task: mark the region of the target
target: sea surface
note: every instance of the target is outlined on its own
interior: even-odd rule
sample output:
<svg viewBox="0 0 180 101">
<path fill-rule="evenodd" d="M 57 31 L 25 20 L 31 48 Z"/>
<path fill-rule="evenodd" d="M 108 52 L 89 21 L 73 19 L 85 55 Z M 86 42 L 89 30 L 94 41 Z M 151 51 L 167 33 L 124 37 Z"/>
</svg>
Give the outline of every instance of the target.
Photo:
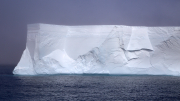
<svg viewBox="0 0 180 101">
<path fill-rule="evenodd" d="M 8 74 L 0 74 L 0 101 L 180 101 L 180 77 L 172 76 L 158 76 L 138 75 L 82 75 L 60 75 L 38 76 L 17 76 Z"/>
</svg>

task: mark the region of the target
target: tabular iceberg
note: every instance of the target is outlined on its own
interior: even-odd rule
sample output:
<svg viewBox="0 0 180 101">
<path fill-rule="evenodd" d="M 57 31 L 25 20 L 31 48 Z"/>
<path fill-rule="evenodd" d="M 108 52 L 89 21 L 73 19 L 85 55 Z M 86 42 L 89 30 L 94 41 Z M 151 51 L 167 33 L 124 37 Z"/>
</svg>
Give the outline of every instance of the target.
<svg viewBox="0 0 180 101">
<path fill-rule="evenodd" d="M 82 74 L 86 73 L 91 74 L 140 74 L 163 75 L 180 75 L 180 27 L 153 27 L 133 26 L 111 25 L 100 25 L 78 26 L 64 26 L 60 25 L 38 24 L 29 24 L 28 26 L 26 47 L 18 64 L 14 69 L 13 74 L 24 75 L 52 74 Z"/>
</svg>

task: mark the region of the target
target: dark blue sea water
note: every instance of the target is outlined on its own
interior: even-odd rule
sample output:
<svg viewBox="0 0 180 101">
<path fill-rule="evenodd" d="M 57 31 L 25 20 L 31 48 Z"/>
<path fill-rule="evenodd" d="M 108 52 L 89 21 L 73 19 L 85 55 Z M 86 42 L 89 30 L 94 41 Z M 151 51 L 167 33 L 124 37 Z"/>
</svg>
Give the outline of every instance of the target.
<svg viewBox="0 0 180 101">
<path fill-rule="evenodd" d="M 170 76 L 162 76 L 132 75 L 116 75 L 112 76 L 108 75 L 60 75 L 38 76 L 16 76 L 12 75 L 12 71 L 15 66 L 4 66 L 0 68 L 0 101 L 180 101 L 180 77 Z"/>
<path fill-rule="evenodd" d="M 56 101 L 54 100 L 63 101 L 115 101 L 113 100 L 120 101 L 152 101 L 180 101 L 180 77 L 168 76 L 153 76 L 121 75 L 117 76 L 99 75 L 62 75 L 40 76 L 22 76 L 4 75 L 0 75 L 0 100 L 5 101 Z"/>
</svg>

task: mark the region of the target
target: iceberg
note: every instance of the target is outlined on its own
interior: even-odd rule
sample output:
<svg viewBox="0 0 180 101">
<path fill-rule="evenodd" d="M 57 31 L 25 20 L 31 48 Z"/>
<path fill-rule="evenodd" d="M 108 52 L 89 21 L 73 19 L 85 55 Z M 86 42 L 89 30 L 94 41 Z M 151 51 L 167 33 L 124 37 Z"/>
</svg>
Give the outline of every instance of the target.
<svg viewBox="0 0 180 101">
<path fill-rule="evenodd" d="M 72 26 L 57 25 L 43 24 L 29 24 L 27 27 L 27 40 L 26 47 L 19 62 L 13 71 L 13 74 L 18 75 L 30 75 L 63 74 L 120 74 L 155 75 L 171 75 L 180 76 L 180 27 L 155 27 L 135 26 L 113 25 L 94 25 Z"/>
</svg>

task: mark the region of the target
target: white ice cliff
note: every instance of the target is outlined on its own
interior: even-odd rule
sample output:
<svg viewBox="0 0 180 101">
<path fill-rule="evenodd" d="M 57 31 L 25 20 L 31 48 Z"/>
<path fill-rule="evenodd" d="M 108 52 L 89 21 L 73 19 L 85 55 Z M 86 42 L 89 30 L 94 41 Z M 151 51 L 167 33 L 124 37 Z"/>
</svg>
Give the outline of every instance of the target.
<svg viewBox="0 0 180 101">
<path fill-rule="evenodd" d="M 60 25 L 38 24 L 29 24 L 28 27 L 26 48 L 23 53 L 19 63 L 18 63 L 13 72 L 13 74 L 24 75 L 54 74 L 85 74 L 83 73 L 92 74 L 139 74 L 162 75 L 173 75 L 180 76 L 180 27 L 153 27 L 133 26 L 111 25 L 101 25 L 79 26 L 64 26 Z"/>
</svg>

